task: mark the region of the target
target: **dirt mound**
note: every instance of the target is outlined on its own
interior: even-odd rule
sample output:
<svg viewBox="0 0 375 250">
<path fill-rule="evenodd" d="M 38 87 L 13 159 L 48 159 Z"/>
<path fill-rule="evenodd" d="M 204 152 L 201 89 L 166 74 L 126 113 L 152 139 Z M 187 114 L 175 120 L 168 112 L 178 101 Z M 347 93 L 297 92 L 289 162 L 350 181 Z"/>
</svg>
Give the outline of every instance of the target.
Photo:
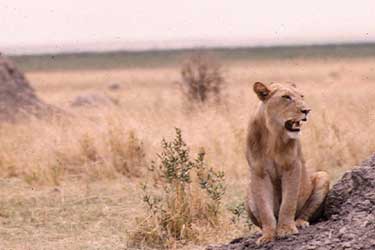
<svg viewBox="0 0 375 250">
<path fill-rule="evenodd" d="M 0 53 L 0 121 L 13 121 L 20 116 L 30 115 L 39 116 L 56 110 L 51 106 L 38 99 L 33 89 L 23 74 L 16 67 L 13 62 Z"/>
<path fill-rule="evenodd" d="M 337 250 L 346 249 L 357 249 L 366 250 L 375 249 L 375 155 L 358 167 L 345 173 L 343 177 L 333 187 L 329 193 L 325 204 L 324 217 L 321 221 L 305 229 L 300 231 L 299 235 L 295 235 L 282 239 L 278 240 L 262 246 L 256 246 L 255 241 L 259 235 L 254 235 L 247 238 L 243 238 L 237 239 L 226 245 L 216 246 L 210 246 L 206 249 L 215 250 L 243 250 L 247 249 L 280 250 L 328 250 L 333 249 Z"/>
</svg>

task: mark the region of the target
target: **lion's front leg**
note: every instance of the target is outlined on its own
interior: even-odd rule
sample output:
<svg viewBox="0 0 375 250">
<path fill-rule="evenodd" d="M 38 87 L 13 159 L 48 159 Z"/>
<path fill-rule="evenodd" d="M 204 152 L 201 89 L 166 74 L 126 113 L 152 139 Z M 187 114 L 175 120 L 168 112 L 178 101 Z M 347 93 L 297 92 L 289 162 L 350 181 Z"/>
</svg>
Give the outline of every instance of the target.
<svg viewBox="0 0 375 250">
<path fill-rule="evenodd" d="M 294 164 L 296 165 L 284 170 L 282 177 L 282 200 L 279 212 L 279 218 L 277 228 L 277 236 L 282 237 L 289 235 L 298 233 L 298 230 L 296 226 L 295 219 L 297 207 L 299 191 L 301 170 L 298 162 Z"/>
<path fill-rule="evenodd" d="M 262 232 L 262 236 L 257 240 L 257 244 L 261 244 L 266 243 L 273 240 L 276 235 L 276 219 L 274 215 L 274 193 L 273 186 L 270 179 L 267 175 L 261 177 L 253 174 L 251 181 L 251 198 L 254 201 L 248 200 L 247 202 L 249 205 L 249 209 L 251 209 L 250 203 L 255 204 L 256 206 L 256 211 L 253 211 L 254 216 L 255 216 L 258 223 L 261 227 Z"/>
</svg>

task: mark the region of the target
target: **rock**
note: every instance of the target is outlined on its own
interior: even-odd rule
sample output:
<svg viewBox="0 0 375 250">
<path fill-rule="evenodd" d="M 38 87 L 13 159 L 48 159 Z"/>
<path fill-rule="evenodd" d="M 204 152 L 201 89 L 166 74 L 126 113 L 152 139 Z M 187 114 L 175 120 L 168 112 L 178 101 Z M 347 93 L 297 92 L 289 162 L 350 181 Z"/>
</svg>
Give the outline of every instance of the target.
<svg viewBox="0 0 375 250">
<path fill-rule="evenodd" d="M 328 194 L 324 209 L 324 215 L 320 222 L 300 231 L 299 235 L 277 240 L 273 242 L 260 246 L 255 245 L 255 240 L 260 235 L 255 235 L 238 239 L 226 245 L 214 246 L 210 246 L 206 249 L 215 250 L 244 250 L 248 249 L 275 250 L 297 250 L 325 249 L 329 250 L 358 249 L 366 250 L 375 249 L 375 154 L 372 157 L 365 161 L 358 167 L 345 173 L 341 179 L 332 188 Z"/>
<path fill-rule="evenodd" d="M 74 107 L 83 107 L 81 106 L 90 107 L 96 107 L 109 106 L 118 105 L 117 101 L 106 95 L 96 94 L 85 94 L 87 95 L 82 95 L 77 97 L 71 102 L 71 106 Z"/>
<path fill-rule="evenodd" d="M 108 87 L 109 89 L 113 91 L 121 89 L 121 85 L 117 83 L 112 83 L 114 84 L 110 84 Z"/>
<path fill-rule="evenodd" d="M 45 103 L 37 97 L 34 90 L 30 85 L 23 73 L 18 70 L 13 62 L 8 58 L 1 54 L 0 55 L 0 121 L 15 121 L 18 117 L 33 116 L 41 117 L 40 116 L 59 110 Z"/>
</svg>

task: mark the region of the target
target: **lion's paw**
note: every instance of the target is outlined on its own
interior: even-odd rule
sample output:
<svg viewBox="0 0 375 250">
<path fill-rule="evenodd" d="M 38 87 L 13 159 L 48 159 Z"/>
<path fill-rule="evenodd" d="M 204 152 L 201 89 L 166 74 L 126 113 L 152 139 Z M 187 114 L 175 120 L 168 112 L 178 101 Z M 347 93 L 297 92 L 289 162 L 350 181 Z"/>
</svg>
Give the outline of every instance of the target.
<svg viewBox="0 0 375 250">
<path fill-rule="evenodd" d="M 303 228 L 301 229 L 308 227 L 310 225 L 309 222 L 303 219 L 297 219 L 295 223 L 296 223 L 297 228 Z"/>
<path fill-rule="evenodd" d="M 278 226 L 277 231 L 277 236 L 281 238 L 285 237 L 289 235 L 298 234 L 298 230 L 295 224 L 293 223 L 294 224 L 282 225 Z"/>
<path fill-rule="evenodd" d="M 261 245 L 272 241 L 275 238 L 273 234 L 263 234 L 262 236 L 257 239 L 256 243 L 257 245 Z"/>
</svg>

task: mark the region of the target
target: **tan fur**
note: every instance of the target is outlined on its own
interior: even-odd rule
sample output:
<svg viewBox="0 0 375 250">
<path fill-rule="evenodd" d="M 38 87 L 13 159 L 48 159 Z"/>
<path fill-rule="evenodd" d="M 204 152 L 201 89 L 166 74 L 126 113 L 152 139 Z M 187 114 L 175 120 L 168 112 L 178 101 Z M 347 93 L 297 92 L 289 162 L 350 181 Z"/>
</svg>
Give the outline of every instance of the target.
<svg viewBox="0 0 375 250">
<path fill-rule="evenodd" d="M 299 132 L 295 132 L 302 121 L 307 119 L 308 109 L 301 93 L 296 89 L 295 85 L 267 84 L 258 82 L 254 84 L 254 91 L 260 100 L 259 106 L 254 116 L 250 121 L 248 130 L 246 155 L 250 169 L 250 180 L 246 205 L 249 216 L 253 223 L 262 229 L 262 236 L 258 239 L 257 244 L 269 242 L 277 236 L 282 237 L 292 234 L 298 233 L 297 227 L 305 227 L 309 225 L 308 220 L 317 213 L 327 194 L 329 187 L 329 178 L 325 172 L 309 173 L 306 169 L 299 138 Z M 294 127 L 290 128 L 288 122 L 293 121 Z"/>
</svg>

